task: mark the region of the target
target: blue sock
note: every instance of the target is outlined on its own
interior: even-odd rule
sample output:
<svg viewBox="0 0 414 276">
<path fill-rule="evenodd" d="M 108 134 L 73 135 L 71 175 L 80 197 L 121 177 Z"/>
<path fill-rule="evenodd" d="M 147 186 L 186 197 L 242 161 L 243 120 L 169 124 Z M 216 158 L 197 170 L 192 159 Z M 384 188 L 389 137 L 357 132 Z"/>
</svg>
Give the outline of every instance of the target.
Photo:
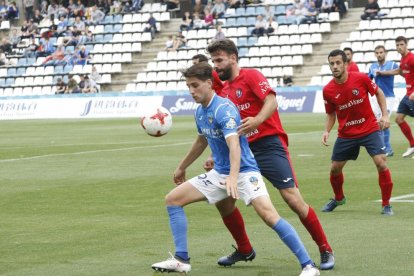
<svg viewBox="0 0 414 276">
<path fill-rule="evenodd" d="M 390 131 L 389 129 L 385 129 L 384 131 L 383 129 L 383 133 L 384 143 L 386 147 L 386 151 L 392 151 L 391 145 L 390 142 Z"/>
<path fill-rule="evenodd" d="M 309 264 L 314 264 L 310 257 L 295 229 L 287 221 L 282 218 L 271 228 L 276 231 L 280 238 L 289 248 L 295 255 L 301 264 L 302 268 Z"/>
<path fill-rule="evenodd" d="M 188 256 L 187 233 L 187 221 L 186 216 L 184 212 L 183 207 L 179 206 L 167 206 L 167 209 L 169 217 L 170 226 L 172 233 L 174 241 L 176 251 L 175 255 L 186 261 L 190 258 Z"/>
</svg>

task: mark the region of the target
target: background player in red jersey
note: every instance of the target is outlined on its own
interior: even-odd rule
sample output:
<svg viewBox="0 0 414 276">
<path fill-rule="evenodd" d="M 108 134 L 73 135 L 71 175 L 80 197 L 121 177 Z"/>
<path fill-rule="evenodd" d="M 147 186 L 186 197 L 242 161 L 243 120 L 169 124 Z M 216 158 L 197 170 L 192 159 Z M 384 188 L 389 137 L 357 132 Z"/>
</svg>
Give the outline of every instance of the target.
<svg viewBox="0 0 414 276">
<path fill-rule="evenodd" d="M 396 119 L 395 120 L 404 135 L 407 139 L 409 143 L 409 147 L 405 153 L 403 153 L 402 157 L 408 157 L 414 153 L 414 138 L 409 124 L 405 121 L 405 117 L 408 116 L 414 117 L 414 54 L 409 51 L 407 46 L 408 42 L 406 38 L 402 36 L 400 36 L 395 39 L 397 51 L 401 54 L 401 58 L 400 67 L 396 69 L 387 71 L 378 71 L 377 74 L 383 76 L 401 74 L 405 78 L 406 82 L 406 94 L 400 102 L 397 111 Z"/>
<path fill-rule="evenodd" d="M 357 65 L 353 60 L 353 52 L 352 48 L 348 47 L 346 47 L 342 50 L 345 52 L 347 59 L 347 71 L 350 72 L 359 72 L 359 69 Z"/>
<path fill-rule="evenodd" d="M 347 62 L 345 53 L 340 50 L 333 50 L 328 57 L 329 65 L 334 78 L 324 87 L 323 94 L 327 118 L 326 121 L 326 128 L 322 136 L 322 142 L 326 147 L 330 131 L 331 131 L 338 117 L 338 137 L 333 148 L 332 161 L 330 171 L 330 180 L 335 196 L 323 207 L 322 211 L 327 212 L 333 211 L 337 206 L 342 205 L 346 202 L 343 190 L 344 177 L 342 171 L 348 160 L 356 160 L 361 146 L 365 147 L 372 158 L 377 168 L 379 176 L 379 184 L 382 195 L 382 214 L 387 215 L 393 215 L 392 207 L 390 205 L 390 199 L 393 185 L 390 171 L 387 166 L 385 154 L 385 146 L 380 133 L 380 128 L 389 128 L 389 119 L 386 106 L 386 99 L 381 89 L 374 83 L 369 78 L 366 74 L 354 72 L 347 72 L 346 68 Z M 378 122 L 371 108 L 369 94 L 376 97 L 379 105 L 381 109 L 382 115 Z"/>
<path fill-rule="evenodd" d="M 213 80 L 212 88 L 219 96 L 221 93 L 221 91 L 223 87 L 224 86 L 222 81 L 220 79 L 216 71 L 213 70 L 212 74 Z M 202 54 L 197 54 L 192 57 L 192 61 L 193 65 L 198 63 L 201 62 L 208 62 L 208 57 Z"/>
<path fill-rule="evenodd" d="M 247 135 L 250 148 L 254 155 L 263 176 L 271 182 L 280 192 L 284 200 L 299 217 L 301 221 L 319 247 L 321 258 L 320 268 L 325 270 L 334 268 L 334 256 L 323 229 L 315 212 L 303 199 L 299 191 L 296 178 L 292 167 L 288 149 L 288 138 L 282 126 L 277 109 L 276 93 L 270 86 L 267 80 L 259 71 L 252 69 L 240 68 L 238 64 L 238 50 L 232 40 L 226 39 L 212 42 L 207 49 L 211 56 L 212 61 L 221 80 L 225 81 L 220 96 L 229 98 L 239 109 L 243 121 L 239 129 L 239 135 Z M 230 265 L 242 260 L 250 260 L 254 258 L 254 251 L 245 231 L 243 219 L 238 209 L 230 206 L 225 202 L 216 205 L 220 212 L 224 222 L 239 246 L 233 254 L 220 258 L 218 263 L 225 266 Z"/>
</svg>

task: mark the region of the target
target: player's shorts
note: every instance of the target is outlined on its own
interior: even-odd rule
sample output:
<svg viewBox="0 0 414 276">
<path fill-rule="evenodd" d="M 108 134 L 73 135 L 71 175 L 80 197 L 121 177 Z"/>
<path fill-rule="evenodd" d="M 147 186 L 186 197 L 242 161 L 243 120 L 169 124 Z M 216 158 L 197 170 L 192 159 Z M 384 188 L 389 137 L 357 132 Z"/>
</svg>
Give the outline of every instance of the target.
<svg viewBox="0 0 414 276">
<path fill-rule="evenodd" d="M 191 184 L 205 196 L 210 204 L 214 204 L 228 197 L 225 182 L 228 175 L 224 174 L 220 174 L 214 169 L 206 173 L 199 175 L 188 180 Z M 239 173 L 238 182 L 238 191 L 240 198 L 244 201 L 246 205 L 250 205 L 253 200 L 258 197 L 263 196 L 269 196 L 269 195 L 262 177 L 260 173 L 254 171 L 252 172 Z"/>
<path fill-rule="evenodd" d="M 381 119 L 382 113 L 380 107 L 377 101 L 377 99 L 375 96 L 371 98 L 371 103 L 374 114 L 377 120 L 379 121 L 380 117 Z M 390 117 L 392 114 L 392 113 L 394 106 L 395 101 L 395 97 L 386 97 L 386 102 L 388 114 Z"/>
<path fill-rule="evenodd" d="M 338 137 L 333 148 L 332 161 L 337 161 L 356 160 L 359 154 L 360 148 L 361 146 L 365 147 L 369 155 L 373 156 L 381 154 L 385 154 L 385 150 L 386 148 L 380 131 L 376 131 L 372 133 L 362 137 L 356 138 L 342 138 Z"/>
<path fill-rule="evenodd" d="M 272 136 L 266 136 L 249 144 L 261 172 L 261 175 L 271 182 L 274 187 L 278 189 L 283 189 L 297 187 L 297 181 L 292 167 L 288 150 L 285 140 L 277 135 Z"/>
<path fill-rule="evenodd" d="M 405 95 L 400 102 L 398 108 L 397 113 L 404 114 L 409 116 L 414 117 L 414 101 L 409 100 L 409 96 Z"/>
</svg>

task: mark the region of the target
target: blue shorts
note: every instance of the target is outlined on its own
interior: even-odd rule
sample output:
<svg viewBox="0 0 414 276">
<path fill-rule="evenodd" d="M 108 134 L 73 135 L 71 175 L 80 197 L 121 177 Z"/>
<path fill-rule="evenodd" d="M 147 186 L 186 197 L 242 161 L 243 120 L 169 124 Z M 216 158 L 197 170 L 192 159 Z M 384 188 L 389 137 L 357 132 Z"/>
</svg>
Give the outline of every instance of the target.
<svg viewBox="0 0 414 276">
<path fill-rule="evenodd" d="M 365 136 L 357 138 L 337 138 L 333 150 L 332 161 L 337 161 L 356 160 L 359 154 L 360 148 L 361 146 L 365 147 L 369 155 L 373 156 L 381 154 L 385 154 L 385 147 L 383 139 L 380 131 L 376 131 Z"/>
<path fill-rule="evenodd" d="M 414 101 L 409 100 L 409 96 L 405 95 L 400 102 L 397 111 L 397 113 L 404 114 L 409 116 L 414 117 Z"/>
<path fill-rule="evenodd" d="M 263 177 L 270 181 L 275 188 L 281 189 L 297 187 L 297 181 L 292 167 L 286 142 L 278 136 L 266 136 L 249 144 L 251 149 L 258 164 L 258 166 Z"/>
</svg>

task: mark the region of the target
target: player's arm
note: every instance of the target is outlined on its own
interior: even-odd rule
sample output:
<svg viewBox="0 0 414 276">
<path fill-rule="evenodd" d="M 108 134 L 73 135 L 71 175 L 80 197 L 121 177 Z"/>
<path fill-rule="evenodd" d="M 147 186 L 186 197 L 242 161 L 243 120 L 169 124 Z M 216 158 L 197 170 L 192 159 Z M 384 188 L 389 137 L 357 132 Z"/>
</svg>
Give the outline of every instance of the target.
<svg viewBox="0 0 414 276">
<path fill-rule="evenodd" d="M 226 142 L 229 149 L 230 171 L 229 175 L 226 179 L 226 184 L 227 194 L 233 198 L 238 200 L 239 196 L 237 186 L 237 181 L 240 170 L 241 148 L 240 149 L 239 136 L 237 135 L 231 135 L 226 137 Z"/>
<path fill-rule="evenodd" d="M 200 134 L 193 143 L 189 151 L 188 152 L 179 164 L 177 168 L 174 173 L 174 183 L 178 185 L 184 182 L 185 180 L 185 170 L 202 154 L 206 147 L 207 147 L 208 143 L 206 139 L 203 135 Z"/>
<path fill-rule="evenodd" d="M 322 144 L 326 146 L 330 146 L 329 145 L 327 142 L 329 137 L 329 134 L 333 127 L 336 121 L 336 113 L 334 112 L 330 113 L 327 113 L 326 116 L 325 130 L 322 136 Z"/>
<path fill-rule="evenodd" d="M 382 71 L 376 71 L 376 75 L 380 76 L 384 76 L 401 75 L 402 73 L 402 72 L 401 68 L 398 67 L 398 68 L 392 70 Z"/>
<path fill-rule="evenodd" d="M 378 89 L 375 95 L 377 99 L 378 104 L 381 110 L 382 115 L 378 123 L 381 129 L 385 129 L 389 128 L 390 124 L 390 120 L 388 115 L 386 103 L 386 99 L 384 94 L 382 90 L 378 87 Z"/>
<path fill-rule="evenodd" d="M 263 100 L 264 104 L 262 108 L 258 114 L 254 117 L 247 117 L 242 120 L 242 124 L 239 126 L 238 130 L 238 134 L 241 135 L 245 135 L 255 130 L 262 123 L 272 115 L 276 110 L 278 105 L 277 104 L 276 95 L 273 93 L 269 93 Z"/>
</svg>

